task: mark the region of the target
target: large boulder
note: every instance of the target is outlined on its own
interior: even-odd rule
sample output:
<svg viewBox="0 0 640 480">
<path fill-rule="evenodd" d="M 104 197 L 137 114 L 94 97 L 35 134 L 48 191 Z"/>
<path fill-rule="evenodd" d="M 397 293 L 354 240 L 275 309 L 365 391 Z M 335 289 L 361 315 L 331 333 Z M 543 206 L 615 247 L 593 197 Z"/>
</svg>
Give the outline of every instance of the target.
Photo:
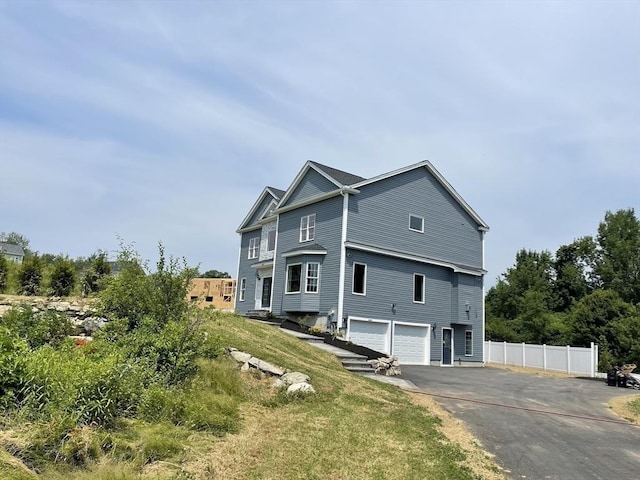
<svg viewBox="0 0 640 480">
<path fill-rule="evenodd" d="M 243 364 L 249 361 L 252 357 L 253 356 L 249 354 L 238 350 L 233 350 L 231 351 L 230 352 L 230 356 L 239 363 L 243 363 Z"/>
<path fill-rule="evenodd" d="M 305 393 L 311 394 L 316 392 L 312 385 L 306 382 L 301 382 L 290 385 L 287 389 L 287 395 L 290 395 L 298 393 Z"/>
<path fill-rule="evenodd" d="M 308 383 L 310 379 L 309 376 L 300 372 L 289 372 L 291 373 L 286 373 L 280 378 L 283 384 L 288 386 L 293 384 L 300 383 Z"/>
</svg>

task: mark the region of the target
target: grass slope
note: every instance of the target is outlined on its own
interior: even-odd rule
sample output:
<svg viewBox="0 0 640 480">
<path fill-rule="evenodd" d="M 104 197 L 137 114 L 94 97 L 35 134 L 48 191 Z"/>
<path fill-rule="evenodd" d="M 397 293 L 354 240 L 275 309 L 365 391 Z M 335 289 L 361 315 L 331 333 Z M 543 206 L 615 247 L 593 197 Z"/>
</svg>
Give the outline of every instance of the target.
<svg viewBox="0 0 640 480">
<path fill-rule="evenodd" d="M 11 454 L 20 443 L 20 432 L 0 431 L 0 478 L 95 479 L 333 479 L 363 480 L 388 479 L 503 479 L 495 465 L 474 443 L 472 437 L 458 437 L 446 431 L 434 411 L 441 417 L 448 414 L 422 396 L 412 396 L 394 387 L 347 372 L 335 357 L 307 344 L 272 326 L 230 315 L 217 315 L 207 325 L 207 330 L 220 338 L 222 345 L 234 347 L 277 365 L 309 375 L 317 395 L 290 398 L 271 387 L 273 379 L 252 373 L 240 373 L 233 361 L 225 358 L 203 363 L 195 403 L 210 394 L 229 398 L 238 404 L 240 419 L 237 430 L 222 436 L 165 424 L 151 424 L 129 419 L 112 431 L 78 432 L 74 453 L 78 454 L 108 443 L 110 450 L 78 468 L 59 464 L 40 469 L 38 477 Z M 456 422 L 447 420 L 448 428 Z"/>
</svg>

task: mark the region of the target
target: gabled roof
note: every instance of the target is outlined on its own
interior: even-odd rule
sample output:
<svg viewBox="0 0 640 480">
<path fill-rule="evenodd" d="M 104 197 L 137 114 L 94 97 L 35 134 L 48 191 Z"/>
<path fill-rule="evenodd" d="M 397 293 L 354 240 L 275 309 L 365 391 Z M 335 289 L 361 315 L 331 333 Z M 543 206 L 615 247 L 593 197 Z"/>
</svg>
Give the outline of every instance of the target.
<svg viewBox="0 0 640 480">
<path fill-rule="evenodd" d="M 351 185 L 352 188 L 356 189 L 406 172 L 420 168 L 426 168 L 443 187 L 465 211 L 479 226 L 481 230 L 489 231 L 489 225 L 483 220 L 437 170 L 428 160 L 424 161 L 395 170 L 369 179 L 365 179 L 358 183 Z"/>
<path fill-rule="evenodd" d="M 310 164 L 316 167 L 330 177 L 341 186 L 347 186 L 365 180 L 365 178 L 340 170 L 312 161 L 309 161 Z"/>
<path fill-rule="evenodd" d="M 281 199 L 278 207 L 283 206 L 287 201 L 290 196 L 294 192 L 305 176 L 309 169 L 313 169 L 335 185 L 337 189 L 350 185 L 351 183 L 358 182 L 365 180 L 364 178 L 347 172 L 323 165 L 313 161 L 307 161 Z"/>
<path fill-rule="evenodd" d="M 249 227 L 248 223 L 255 214 L 265 198 L 270 197 L 277 203 L 281 199 L 285 192 L 282 190 L 272 187 L 266 186 L 256 201 L 253 205 L 251 209 L 238 228 L 237 231 L 239 234 L 245 228 Z"/>
<path fill-rule="evenodd" d="M 5 254 L 17 256 L 24 256 L 24 252 L 23 248 L 19 245 L 11 243 L 4 242 L 0 242 L 0 254 Z"/>
</svg>

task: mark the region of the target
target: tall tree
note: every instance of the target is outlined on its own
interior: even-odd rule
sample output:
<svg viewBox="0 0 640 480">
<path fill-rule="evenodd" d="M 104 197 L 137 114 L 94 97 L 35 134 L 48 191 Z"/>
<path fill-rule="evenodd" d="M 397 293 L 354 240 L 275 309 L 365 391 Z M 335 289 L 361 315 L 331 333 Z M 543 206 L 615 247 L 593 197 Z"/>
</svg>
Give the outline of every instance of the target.
<svg viewBox="0 0 640 480">
<path fill-rule="evenodd" d="M 624 301 L 634 304 L 640 303 L 640 220 L 636 217 L 633 207 L 625 210 L 620 210 L 614 213 L 607 211 L 603 222 L 599 223 L 597 239 L 598 246 L 597 255 L 594 271 L 601 283 L 601 287 L 616 291 Z"/>
<path fill-rule="evenodd" d="M 567 245 L 562 245 L 556 252 L 554 264 L 555 275 L 554 290 L 557 303 L 556 310 L 562 312 L 567 310 L 578 300 L 588 294 L 591 290 L 590 275 L 593 269 L 593 263 L 596 245 L 592 237 L 583 237 Z"/>
</svg>

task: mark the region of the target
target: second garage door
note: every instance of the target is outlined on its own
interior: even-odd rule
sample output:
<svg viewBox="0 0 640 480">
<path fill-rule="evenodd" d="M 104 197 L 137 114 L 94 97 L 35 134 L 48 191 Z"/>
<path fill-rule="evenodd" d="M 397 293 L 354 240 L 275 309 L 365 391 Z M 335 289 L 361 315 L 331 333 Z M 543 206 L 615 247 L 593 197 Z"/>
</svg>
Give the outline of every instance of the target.
<svg viewBox="0 0 640 480">
<path fill-rule="evenodd" d="M 408 324 L 395 323 L 393 331 L 393 355 L 397 357 L 400 364 L 407 364 L 424 365 L 429 363 L 430 357 L 430 325 Z"/>
<path fill-rule="evenodd" d="M 349 318 L 348 340 L 355 344 L 364 346 L 383 353 L 389 353 L 389 330 L 390 326 L 389 322 L 363 319 L 359 319 Z"/>
</svg>

